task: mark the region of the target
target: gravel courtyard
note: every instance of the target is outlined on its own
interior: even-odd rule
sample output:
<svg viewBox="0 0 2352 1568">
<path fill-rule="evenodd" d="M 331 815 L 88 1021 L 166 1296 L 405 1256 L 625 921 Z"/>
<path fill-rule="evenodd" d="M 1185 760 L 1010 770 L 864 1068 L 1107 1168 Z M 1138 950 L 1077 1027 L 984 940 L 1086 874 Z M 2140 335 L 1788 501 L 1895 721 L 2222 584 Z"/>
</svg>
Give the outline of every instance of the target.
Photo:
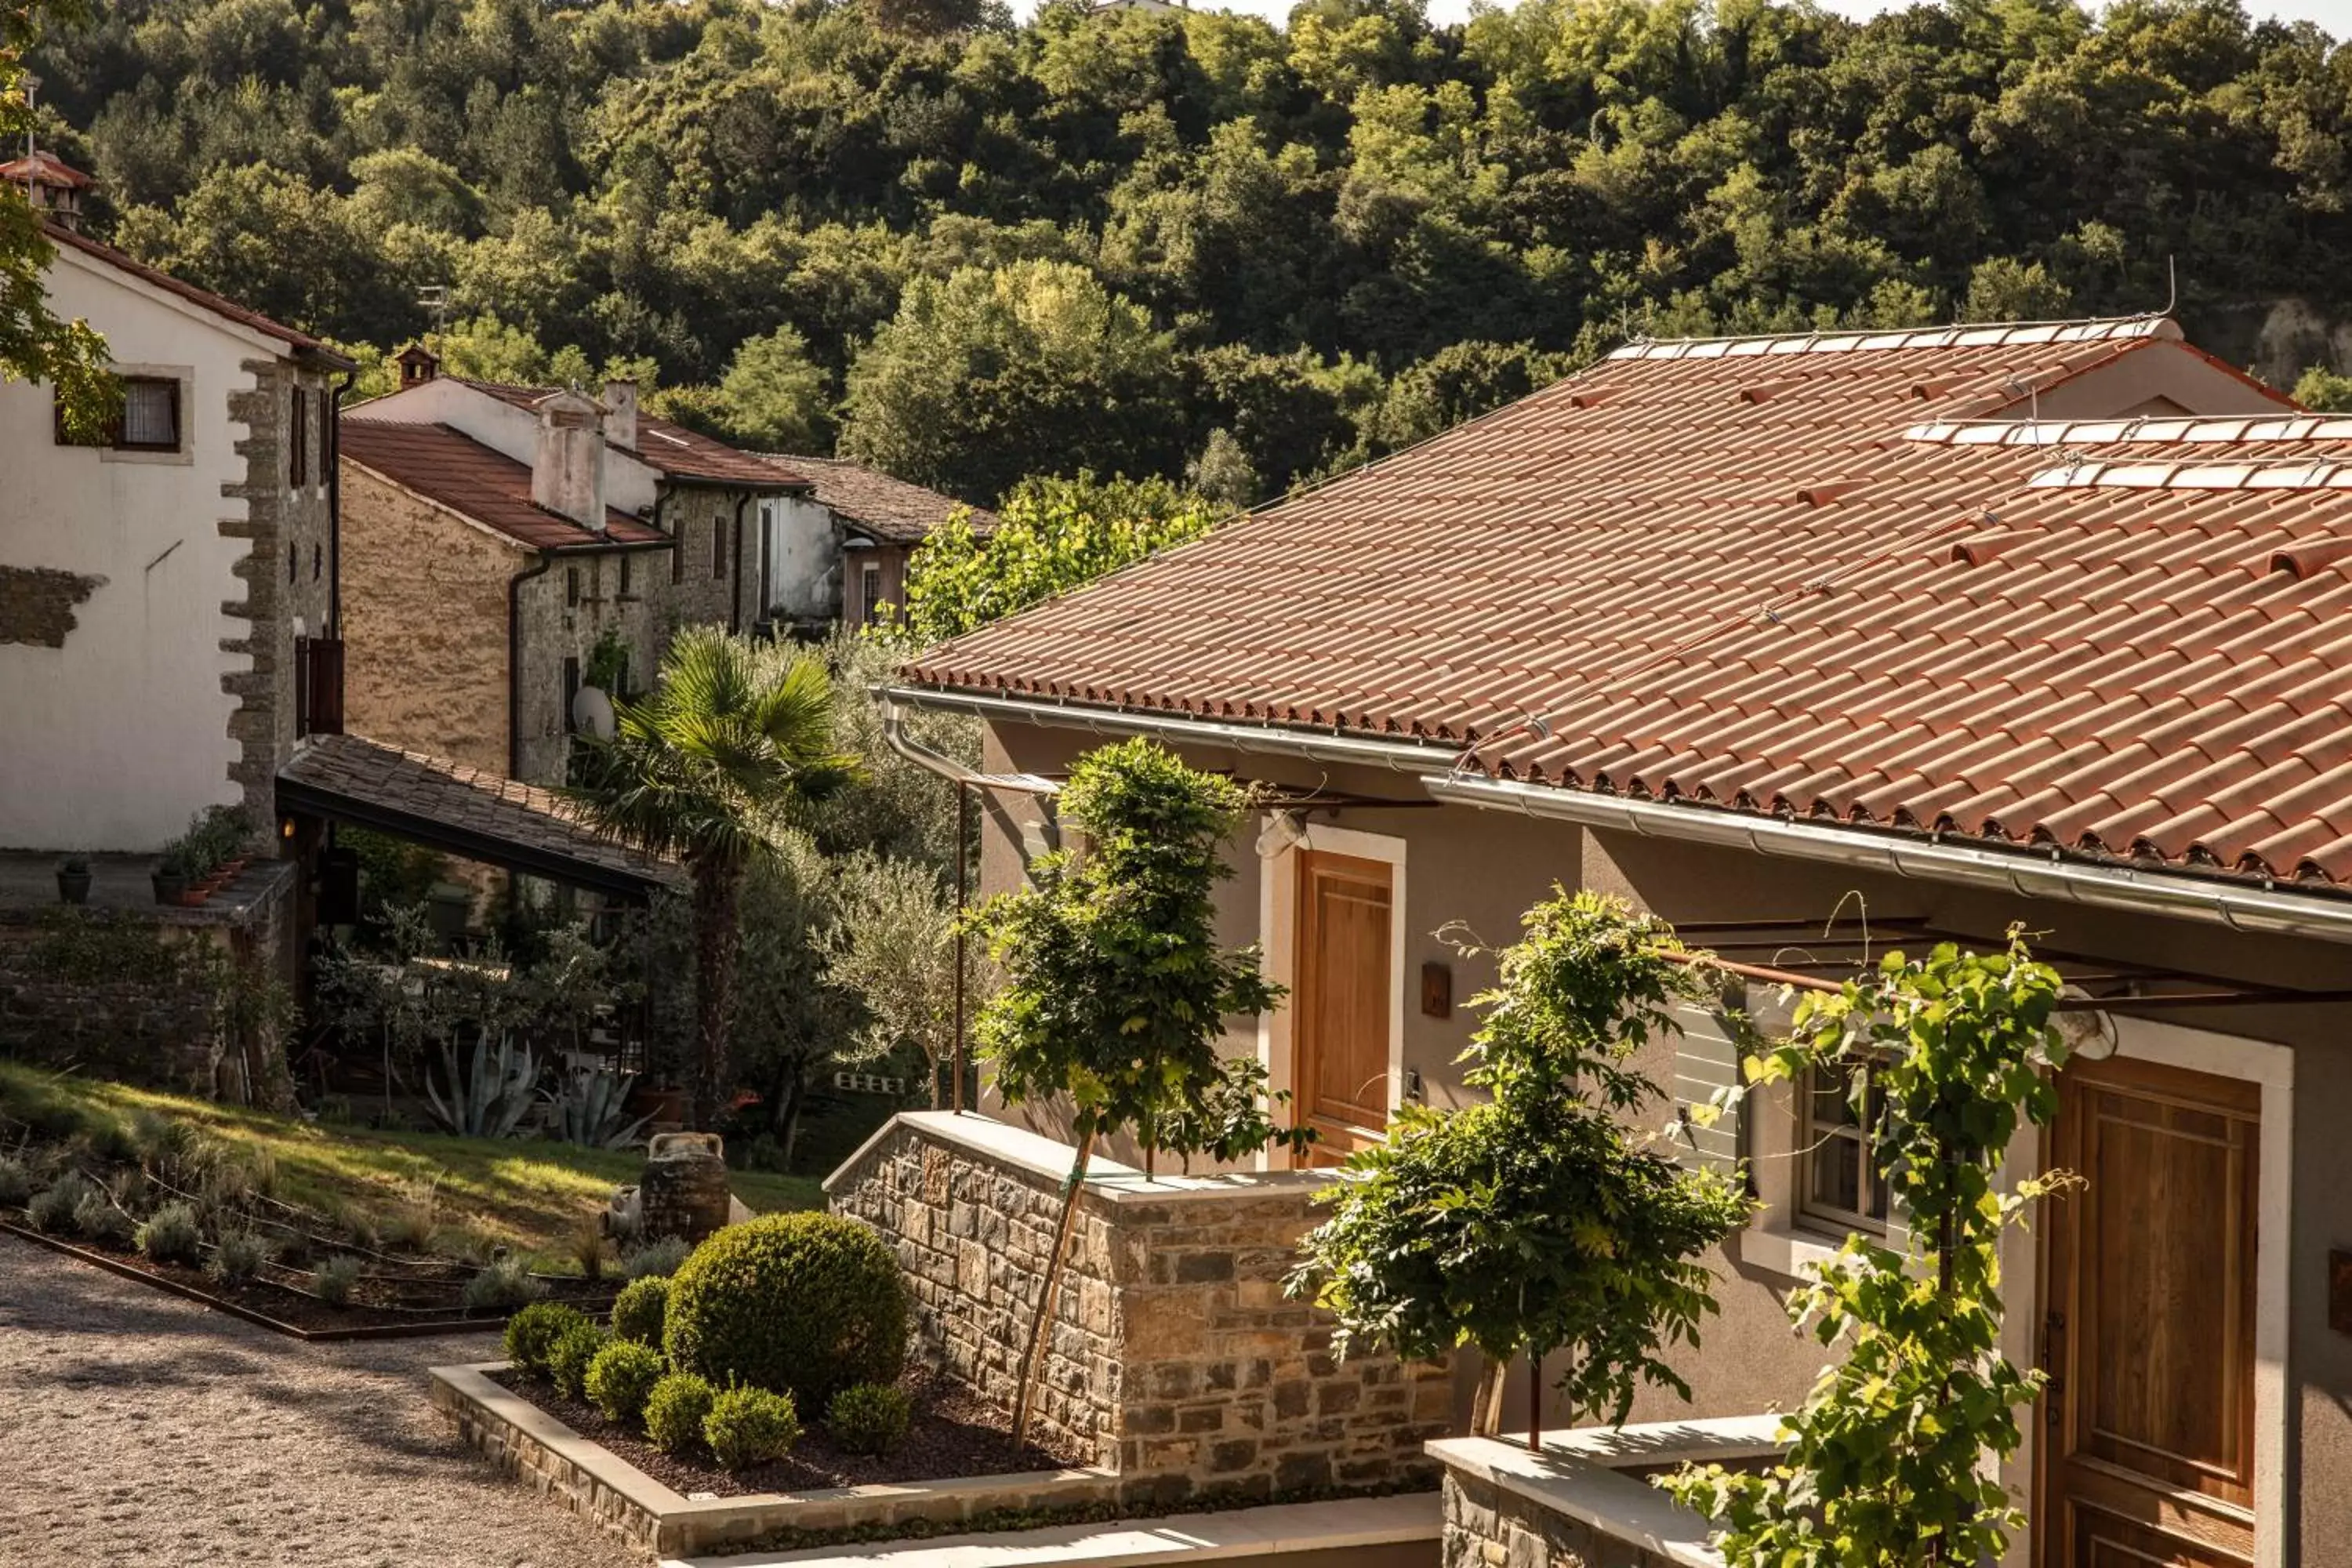
<svg viewBox="0 0 2352 1568">
<path fill-rule="evenodd" d="M 270 1563 L 370 1568 L 625 1568 L 645 1562 L 621 1543 L 494 1476 L 457 1447 L 427 1408 L 423 1368 L 495 1354 L 489 1335 L 317 1346 L 289 1340 L 3 1236 L 0 1239 L 0 1564 L 37 1568 L 123 1564 L 149 1568 Z"/>
</svg>

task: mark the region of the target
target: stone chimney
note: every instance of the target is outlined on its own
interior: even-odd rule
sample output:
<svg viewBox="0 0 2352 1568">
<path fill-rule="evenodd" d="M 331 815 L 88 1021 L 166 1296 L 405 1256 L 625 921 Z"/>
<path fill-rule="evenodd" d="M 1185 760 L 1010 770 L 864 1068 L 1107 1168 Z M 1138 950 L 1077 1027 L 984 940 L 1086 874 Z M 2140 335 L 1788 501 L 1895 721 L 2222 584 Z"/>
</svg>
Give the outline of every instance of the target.
<svg viewBox="0 0 2352 1568">
<path fill-rule="evenodd" d="M 606 383 L 604 401 L 606 413 L 605 436 L 613 444 L 635 451 L 638 444 L 638 390 L 635 381 L 627 379 L 613 379 Z"/>
<path fill-rule="evenodd" d="M 606 528 L 604 476 L 605 445 L 604 409 L 593 400 L 576 391 L 561 391 L 545 397 L 538 405 L 538 432 L 532 468 L 532 498 L 535 503 L 600 533 Z"/>
</svg>

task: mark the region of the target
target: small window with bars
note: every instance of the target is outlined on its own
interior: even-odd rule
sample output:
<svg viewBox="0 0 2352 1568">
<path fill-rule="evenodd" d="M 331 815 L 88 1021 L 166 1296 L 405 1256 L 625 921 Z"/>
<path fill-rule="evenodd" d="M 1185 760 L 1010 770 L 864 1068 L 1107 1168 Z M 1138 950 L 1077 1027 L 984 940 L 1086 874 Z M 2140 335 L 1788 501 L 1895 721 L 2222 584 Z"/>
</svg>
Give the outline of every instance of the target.
<svg viewBox="0 0 2352 1568">
<path fill-rule="evenodd" d="M 859 625 L 871 624 L 879 618 L 883 599 L 883 574 L 879 563 L 868 563 L 862 565 L 860 576 L 860 598 L 858 620 Z"/>
<path fill-rule="evenodd" d="M 1876 1171 L 1874 1142 L 1885 1114 L 1885 1100 L 1873 1068 L 1813 1067 L 1806 1072 L 1800 1106 L 1801 1217 L 1817 1228 L 1884 1234 L 1888 1224 L 1889 1193 L 1886 1182 Z M 1861 1076 L 1861 1105 L 1856 1107 L 1856 1073 Z"/>
</svg>

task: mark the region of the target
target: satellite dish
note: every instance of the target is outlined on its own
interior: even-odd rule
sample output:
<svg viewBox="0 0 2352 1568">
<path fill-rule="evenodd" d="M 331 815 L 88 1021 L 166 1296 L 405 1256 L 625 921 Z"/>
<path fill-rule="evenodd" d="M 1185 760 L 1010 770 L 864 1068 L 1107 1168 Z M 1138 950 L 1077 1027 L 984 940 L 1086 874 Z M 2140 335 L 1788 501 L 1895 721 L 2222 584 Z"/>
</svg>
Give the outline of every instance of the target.
<svg viewBox="0 0 2352 1568">
<path fill-rule="evenodd" d="M 603 689 L 591 686 L 583 686 L 576 692 L 572 701 L 571 715 L 574 730 L 600 741 L 611 740 L 615 732 L 615 715 L 611 699 Z"/>
</svg>

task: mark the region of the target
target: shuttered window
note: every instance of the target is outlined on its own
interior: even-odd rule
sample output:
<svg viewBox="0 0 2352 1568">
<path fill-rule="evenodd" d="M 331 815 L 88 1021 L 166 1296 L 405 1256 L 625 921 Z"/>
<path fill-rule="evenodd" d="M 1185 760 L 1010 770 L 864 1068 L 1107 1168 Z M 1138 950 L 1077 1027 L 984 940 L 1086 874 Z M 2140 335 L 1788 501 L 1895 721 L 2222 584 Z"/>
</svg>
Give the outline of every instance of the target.
<svg viewBox="0 0 2352 1568">
<path fill-rule="evenodd" d="M 297 489 L 309 483 L 309 396 L 303 389 L 296 387 L 290 393 L 289 484 Z"/>
<path fill-rule="evenodd" d="M 1719 1011 L 1685 1004 L 1672 1010 L 1683 1031 L 1676 1042 L 1672 1091 L 1677 1106 L 1697 1109 L 1716 1103 L 1718 1094 L 1743 1082 L 1739 1048 Z M 1711 1126 L 1687 1120 L 1675 1141 L 1676 1161 L 1686 1168 L 1738 1176 L 1749 1148 L 1746 1134 L 1745 1105 L 1725 1109 Z"/>
</svg>

